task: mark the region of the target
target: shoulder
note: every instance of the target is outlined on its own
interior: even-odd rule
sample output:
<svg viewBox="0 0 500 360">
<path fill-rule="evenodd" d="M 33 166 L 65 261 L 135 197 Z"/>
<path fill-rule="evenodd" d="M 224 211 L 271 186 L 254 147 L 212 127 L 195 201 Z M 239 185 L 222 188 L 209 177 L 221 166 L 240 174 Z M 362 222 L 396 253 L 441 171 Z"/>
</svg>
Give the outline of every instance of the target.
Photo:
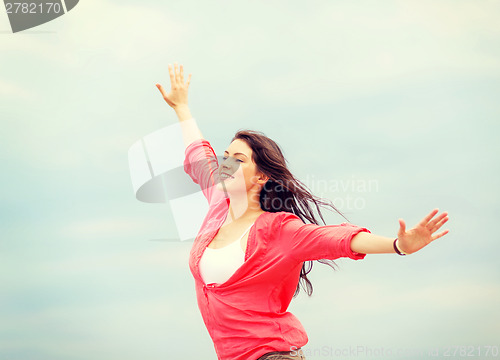
<svg viewBox="0 0 500 360">
<path fill-rule="evenodd" d="M 190 161 L 191 163 L 204 160 L 205 162 L 209 158 L 216 157 L 215 152 L 209 141 L 205 139 L 197 139 L 189 144 L 185 149 L 184 153 L 185 159 L 185 165 L 189 165 Z"/>
<path fill-rule="evenodd" d="M 300 218 L 296 215 L 290 212 L 281 211 L 279 212 L 271 212 L 265 211 L 261 216 L 261 217 L 263 221 L 268 223 L 272 223 L 284 220 L 285 219 L 293 219 L 295 218 L 300 220 Z"/>
<path fill-rule="evenodd" d="M 259 220 L 261 220 L 261 226 L 268 229 L 269 233 L 275 236 L 279 235 L 284 230 L 286 230 L 290 228 L 294 228 L 298 226 L 304 225 L 304 222 L 296 215 L 290 212 L 281 211 L 279 212 L 267 212 L 263 214 Z"/>
<path fill-rule="evenodd" d="M 212 148 L 211 143 L 207 140 L 202 138 L 192 141 L 185 149 L 185 153 L 189 153 L 196 149 L 196 148 L 205 147 Z"/>
</svg>

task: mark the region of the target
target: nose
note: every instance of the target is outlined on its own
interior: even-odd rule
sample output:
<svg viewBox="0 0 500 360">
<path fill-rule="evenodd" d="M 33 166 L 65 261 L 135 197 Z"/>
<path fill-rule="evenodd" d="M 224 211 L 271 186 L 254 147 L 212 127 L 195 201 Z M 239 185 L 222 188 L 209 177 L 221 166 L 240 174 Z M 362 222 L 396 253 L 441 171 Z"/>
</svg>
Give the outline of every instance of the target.
<svg viewBox="0 0 500 360">
<path fill-rule="evenodd" d="M 225 158 L 227 159 L 223 160 L 221 165 L 223 169 L 224 168 L 225 170 L 225 168 L 229 168 L 228 162 L 229 160 L 229 158 Z"/>
<path fill-rule="evenodd" d="M 236 170 L 238 166 L 238 164 L 235 159 L 231 157 L 227 157 L 226 159 L 222 161 L 221 166 L 222 171 L 232 174 L 233 170 L 233 166 L 235 171 Z"/>
<path fill-rule="evenodd" d="M 221 171 L 225 171 L 229 169 L 228 162 L 229 159 L 227 157 L 224 161 L 224 159 L 221 159 L 220 165 Z"/>
</svg>

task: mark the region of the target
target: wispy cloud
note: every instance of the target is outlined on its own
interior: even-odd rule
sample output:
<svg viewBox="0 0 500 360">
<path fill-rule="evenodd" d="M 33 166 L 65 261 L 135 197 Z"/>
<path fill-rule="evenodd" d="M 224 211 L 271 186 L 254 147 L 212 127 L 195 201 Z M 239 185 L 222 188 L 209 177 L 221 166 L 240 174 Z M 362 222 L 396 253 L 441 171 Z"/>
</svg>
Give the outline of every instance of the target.
<svg viewBox="0 0 500 360">
<path fill-rule="evenodd" d="M 346 265 L 343 272 L 333 272 L 318 264 L 311 275 L 315 289 L 314 297 L 294 299 L 291 309 L 305 325 L 312 345 L 336 343 L 351 344 L 358 338 L 375 343 L 405 339 L 404 329 L 417 334 L 421 346 L 460 339 L 480 342 L 498 332 L 498 269 L 490 259 L 498 248 L 486 224 L 494 224 L 497 170 L 494 165 L 498 83 L 500 24 L 497 20 L 500 7 L 497 1 L 324 2 L 306 6 L 301 2 L 221 3 L 140 3 L 86 0 L 64 16 L 42 26 L 55 32 L 50 34 L 1 34 L 2 160 L 2 235 L 0 240 L 1 294 L 0 354 L 13 358 L 81 359 L 198 358 L 216 357 L 198 311 L 187 261 L 191 244 L 147 241 L 176 233 L 171 214 L 164 215 L 167 205 L 140 204 L 135 200 L 127 166 L 127 150 L 136 140 L 176 119 L 153 86 L 157 81 L 168 87 L 167 63 L 186 59 L 193 75 L 190 97 L 201 129 L 220 153 L 234 129 L 241 127 L 261 128 L 282 144 L 295 172 L 325 178 L 376 178 L 381 189 L 363 194 L 367 209 L 349 209 L 356 222 L 381 235 L 394 233 L 398 215 L 413 224 L 422 215 L 419 210 L 438 199 L 451 205 L 453 237 L 418 257 L 397 260 L 385 255 Z M 444 254 L 453 276 L 414 262 L 441 259 Z M 407 278 L 408 282 L 377 276 L 378 272 Z M 452 272 L 467 262 L 470 274 Z M 408 313 L 407 306 L 419 309 Z"/>
</svg>

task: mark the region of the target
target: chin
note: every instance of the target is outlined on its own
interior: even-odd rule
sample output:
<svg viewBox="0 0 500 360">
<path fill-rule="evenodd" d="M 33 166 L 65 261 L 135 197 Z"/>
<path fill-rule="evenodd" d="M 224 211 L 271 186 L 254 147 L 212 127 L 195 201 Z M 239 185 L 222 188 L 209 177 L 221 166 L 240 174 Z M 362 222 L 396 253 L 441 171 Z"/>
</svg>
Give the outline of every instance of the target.
<svg viewBox="0 0 500 360">
<path fill-rule="evenodd" d="M 223 184 L 222 182 L 218 182 L 216 185 L 216 189 L 222 191 L 226 191 L 230 190 L 231 186 L 227 186 L 229 185 L 227 183 Z"/>
<path fill-rule="evenodd" d="M 216 185 L 216 189 L 225 192 L 229 194 L 234 194 L 245 193 L 246 195 L 247 190 L 245 184 L 242 184 L 234 181 L 234 179 L 231 181 L 227 181 L 222 184 L 222 182 L 217 183 Z"/>
</svg>

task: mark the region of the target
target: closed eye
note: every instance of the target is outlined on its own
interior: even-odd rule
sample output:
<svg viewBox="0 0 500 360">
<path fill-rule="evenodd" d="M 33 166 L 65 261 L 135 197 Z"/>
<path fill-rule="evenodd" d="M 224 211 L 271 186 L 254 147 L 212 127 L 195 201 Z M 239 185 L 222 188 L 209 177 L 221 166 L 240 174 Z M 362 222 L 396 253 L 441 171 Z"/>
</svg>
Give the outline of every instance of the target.
<svg viewBox="0 0 500 360">
<path fill-rule="evenodd" d="M 243 162 L 243 161 L 239 159 L 235 159 L 238 160 L 236 161 Z M 221 158 L 224 160 L 225 160 L 228 158 L 226 157 Z"/>
</svg>

